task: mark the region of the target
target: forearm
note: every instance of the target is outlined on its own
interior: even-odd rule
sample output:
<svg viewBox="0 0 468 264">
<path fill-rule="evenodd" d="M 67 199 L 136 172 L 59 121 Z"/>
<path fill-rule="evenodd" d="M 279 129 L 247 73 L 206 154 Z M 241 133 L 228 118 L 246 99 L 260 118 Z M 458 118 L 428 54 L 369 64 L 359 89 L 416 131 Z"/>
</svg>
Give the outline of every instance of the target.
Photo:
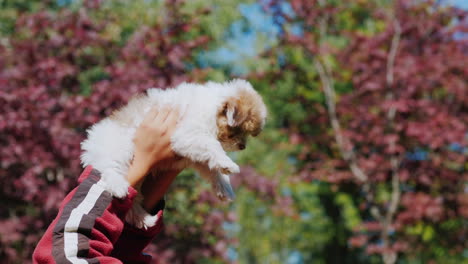
<svg viewBox="0 0 468 264">
<path fill-rule="evenodd" d="M 158 233 L 160 233 L 163 227 L 163 211 L 165 204 L 164 200 L 161 200 L 149 213 L 156 216 L 156 222 L 152 227 L 146 228 L 138 228 L 126 222 L 123 231 L 119 239 L 116 243 L 112 252 L 112 255 L 125 263 L 149 263 L 152 257 L 142 252 Z"/>
<path fill-rule="evenodd" d="M 102 263 L 123 263 L 113 254 L 117 246 L 130 235 L 124 218 L 131 207 L 137 193 L 135 189 L 130 188 L 127 197 L 120 199 L 111 196 L 102 186 L 99 172 L 87 167 L 80 178 L 80 185 L 69 193 L 61 205 L 57 216 L 39 242 L 33 256 L 33 263 L 64 263 L 71 260 L 79 260 L 98 261 Z M 142 251 L 162 227 L 162 206 L 158 212 L 157 221 L 149 234 L 152 236 L 143 235 L 146 231 L 132 228 L 133 232 L 134 241 L 132 245 L 136 249 L 126 258 L 145 259 L 152 259 L 148 257 L 142 257 Z M 141 235 L 141 240 L 136 238 Z M 147 261 L 139 263 L 150 263 Z M 125 237 L 121 238 L 124 233 Z"/>
<path fill-rule="evenodd" d="M 123 229 L 123 218 L 130 207 L 137 191 L 129 189 L 129 194 L 126 198 L 122 199 L 113 198 L 111 194 L 105 190 L 102 184 L 100 173 L 89 166 L 84 171 L 80 177 L 80 184 L 71 192 L 67 196 L 61 205 L 57 216 L 47 230 L 39 242 L 35 250 L 33 257 L 34 263 L 67 263 L 81 259 L 97 261 L 104 263 L 121 263 L 116 259 L 114 261 L 109 257 L 115 243 Z"/>
<path fill-rule="evenodd" d="M 164 195 L 173 181 L 180 171 L 170 171 L 158 172 L 153 175 L 148 175 L 144 181 L 141 189 L 144 199 L 143 198 L 142 206 L 146 211 L 151 213 L 160 201 L 163 200 Z"/>
</svg>

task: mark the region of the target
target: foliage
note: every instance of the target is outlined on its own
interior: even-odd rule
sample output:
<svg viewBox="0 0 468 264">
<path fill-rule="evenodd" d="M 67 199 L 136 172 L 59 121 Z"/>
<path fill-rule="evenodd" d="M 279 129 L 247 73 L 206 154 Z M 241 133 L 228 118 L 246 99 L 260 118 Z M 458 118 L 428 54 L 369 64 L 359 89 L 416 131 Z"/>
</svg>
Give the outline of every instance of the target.
<svg viewBox="0 0 468 264">
<path fill-rule="evenodd" d="M 0 210 L 0 258 L 7 263 L 27 263 L 35 244 L 56 213 L 59 202 L 74 185 L 81 169 L 78 159 L 85 129 L 127 101 L 131 95 L 150 87 L 169 87 L 184 81 L 228 80 L 236 73 L 244 73 L 264 98 L 270 112 L 265 131 L 257 138 L 250 139 L 246 150 L 231 156 L 243 166 L 242 172 L 232 178 L 238 199 L 232 204 L 218 203 L 207 184 L 190 170 L 179 175 L 168 195 L 164 231 L 148 249 L 162 263 L 368 263 L 462 263 L 466 249 L 468 206 L 466 191 L 468 160 L 466 132 L 468 123 L 467 80 L 466 12 L 442 5 L 438 1 L 336 0 L 200 1 L 161 0 L 0 1 L 0 178 L 3 206 Z M 249 37 L 253 46 L 243 47 L 238 37 Z"/>
<path fill-rule="evenodd" d="M 197 23 L 193 20 L 197 13 L 187 14 L 179 11 L 179 2 L 167 1 L 164 7 L 169 15 L 166 19 L 147 26 L 135 27 L 129 37 L 121 36 L 125 40 L 122 44 L 118 38 L 109 37 L 109 27 L 114 25 L 105 19 L 105 7 L 101 13 L 99 1 L 86 1 L 77 10 L 61 8 L 18 13 L 14 30 L 15 34 L 10 35 L 0 49 L 1 66 L 0 81 L 2 88 L 0 92 L 0 106 L 2 114 L 0 121 L 1 162 L 0 179 L 2 185 L 1 196 L 6 205 L 0 211 L 2 226 L 0 233 L 0 257 L 7 262 L 22 259 L 27 259 L 42 232 L 57 212 L 58 203 L 73 186 L 81 169 L 79 163 L 80 148 L 79 144 L 84 137 L 84 129 L 123 103 L 133 94 L 149 87 L 168 87 L 192 78 L 185 70 L 184 61 L 191 59 L 194 51 L 207 40 L 202 36 L 185 37 Z M 207 245 L 194 246 L 190 248 L 196 252 Z M 121 35 L 130 34 L 118 29 Z"/>
<path fill-rule="evenodd" d="M 282 80 L 293 80 L 297 91 L 295 100 L 314 109 L 304 112 L 312 114 L 288 120 L 287 129 L 305 146 L 318 146 L 319 153 L 304 153 L 302 174 L 305 179 L 320 179 L 345 187 L 352 183 L 360 190 L 355 200 L 359 207 L 363 222 L 349 241 L 352 246 L 365 247 L 368 254 L 381 254 L 385 263 L 395 263 L 397 253 L 419 254 L 436 245 L 443 248 L 450 244 L 459 245 L 449 254 L 462 254 L 465 247 L 466 225 L 452 223 L 448 233 L 442 234 L 446 222 L 459 223 L 466 217 L 465 190 L 467 155 L 448 146 L 455 144 L 461 149 L 467 144 L 466 137 L 468 113 L 466 107 L 466 43 L 454 37 L 454 32 L 466 30 L 466 12 L 447 7 L 438 7 L 431 0 L 411 4 L 401 0 L 385 8 L 379 8 L 374 1 L 360 1 L 359 5 L 330 1 L 290 1 L 296 16 L 285 16 L 292 21 L 300 21 L 305 31 L 302 35 L 285 34 L 284 42 L 293 48 L 283 49 L 289 59 L 274 79 L 276 89 L 280 89 Z M 289 77 L 305 67 L 309 68 L 298 78 Z M 317 113 L 328 116 L 328 120 L 319 117 Z M 318 93 L 316 88 L 321 86 L 323 93 Z M 314 129 L 319 135 L 311 138 Z M 420 224 L 426 228 L 412 229 Z M 458 24 L 453 25 L 453 18 L 457 18 Z M 437 257 L 425 254 L 428 259 Z"/>
<path fill-rule="evenodd" d="M 250 140 L 248 149 L 238 154 L 238 162 L 246 164 L 255 164 L 255 171 L 251 168 L 245 167 L 241 174 L 233 178 L 237 191 L 237 197 L 234 206 L 238 217 L 236 229 L 233 233 L 238 240 L 237 252 L 239 262 L 246 263 L 285 263 L 292 256 L 296 255 L 301 256 L 302 261 L 308 262 L 314 259 L 318 264 L 325 243 L 331 236 L 330 224 L 318 197 L 320 192 L 319 185 L 313 185 L 295 180 L 293 176 L 295 172 L 293 156 L 297 151 L 297 147 L 289 145 L 287 139 L 284 134 L 277 131 L 267 129 L 259 138 Z M 268 151 L 273 147 L 275 151 Z"/>
</svg>

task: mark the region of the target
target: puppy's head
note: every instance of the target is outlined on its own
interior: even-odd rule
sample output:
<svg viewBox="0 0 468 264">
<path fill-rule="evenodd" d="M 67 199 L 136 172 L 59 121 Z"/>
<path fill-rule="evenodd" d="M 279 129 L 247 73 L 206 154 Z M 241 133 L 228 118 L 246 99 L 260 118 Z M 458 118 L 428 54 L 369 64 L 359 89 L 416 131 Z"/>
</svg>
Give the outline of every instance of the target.
<svg viewBox="0 0 468 264">
<path fill-rule="evenodd" d="M 252 87 L 247 81 L 241 80 L 235 80 L 226 84 L 230 89 L 234 89 L 234 94 L 228 97 L 221 106 L 218 112 L 217 120 L 218 132 L 218 139 L 223 147 L 227 151 L 236 151 L 246 149 L 246 140 L 248 135 L 256 136 L 260 133 L 264 126 L 267 113 L 266 107 L 261 97 Z"/>
</svg>

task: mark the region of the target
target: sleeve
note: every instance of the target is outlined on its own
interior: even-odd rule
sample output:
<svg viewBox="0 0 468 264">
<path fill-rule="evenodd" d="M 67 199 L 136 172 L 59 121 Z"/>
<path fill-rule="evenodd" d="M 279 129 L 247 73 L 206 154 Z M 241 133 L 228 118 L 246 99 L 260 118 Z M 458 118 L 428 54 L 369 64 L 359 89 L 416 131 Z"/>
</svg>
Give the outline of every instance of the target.
<svg viewBox="0 0 468 264">
<path fill-rule="evenodd" d="M 163 228 L 163 210 L 165 206 L 165 201 L 161 200 L 150 213 L 152 215 L 157 215 L 156 221 L 154 225 L 148 229 L 138 228 L 126 222 L 122 233 L 115 245 L 112 255 L 125 263 L 133 263 L 137 264 L 142 263 L 150 263 L 152 257 L 149 255 L 142 252 L 146 247 Z"/>
<path fill-rule="evenodd" d="M 122 236 L 122 240 L 127 238 L 139 241 L 133 246 L 143 249 L 160 230 L 162 223 L 162 210 L 159 214 L 160 218 L 152 230 L 132 230 L 133 237 L 129 236 L 125 222 L 125 215 L 131 207 L 137 191 L 130 187 L 127 196 L 122 199 L 115 198 L 106 190 L 99 172 L 88 166 L 80 177 L 81 182 L 74 190 L 69 193 L 62 203 L 56 217 L 39 242 L 33 254 L 33 263 L 99 263 L 103 264 L 110 263 L 124 263 L 113 254 L 114 247 L 122 242 L 117 243 Z M 149 263 L 151 257 L 147 256 L 141 263 Z M 133 251 L 126 254 L 138 254 Z"/>
</svg>

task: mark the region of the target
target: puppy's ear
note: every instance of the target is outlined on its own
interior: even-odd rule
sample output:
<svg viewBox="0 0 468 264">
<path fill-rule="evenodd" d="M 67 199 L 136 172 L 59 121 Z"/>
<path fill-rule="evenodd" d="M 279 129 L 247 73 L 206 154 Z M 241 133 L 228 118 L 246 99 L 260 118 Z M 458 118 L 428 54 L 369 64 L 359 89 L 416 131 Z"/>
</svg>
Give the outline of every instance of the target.
<svg viewBox="0 0 468 264">
<path fill-rule="evenodd" d="M 236 126 L 236 119 L 235 121 L 236 113 L 236 106 L 235 104 L 231 102 L 227 102 L 226 105 L 226 114 L 227 122 L 230 127 L 232 127 Z"/>
<path fill-rule="evenodd" d="M 224 111 L 225 113 L 228 126 L 233 127 L 235 127 L 239 125 L 245 120 L 245 116 L 242 111 L 240 101 L 232 98 L 226 102 L 224 107 Z"/>
</svg>

